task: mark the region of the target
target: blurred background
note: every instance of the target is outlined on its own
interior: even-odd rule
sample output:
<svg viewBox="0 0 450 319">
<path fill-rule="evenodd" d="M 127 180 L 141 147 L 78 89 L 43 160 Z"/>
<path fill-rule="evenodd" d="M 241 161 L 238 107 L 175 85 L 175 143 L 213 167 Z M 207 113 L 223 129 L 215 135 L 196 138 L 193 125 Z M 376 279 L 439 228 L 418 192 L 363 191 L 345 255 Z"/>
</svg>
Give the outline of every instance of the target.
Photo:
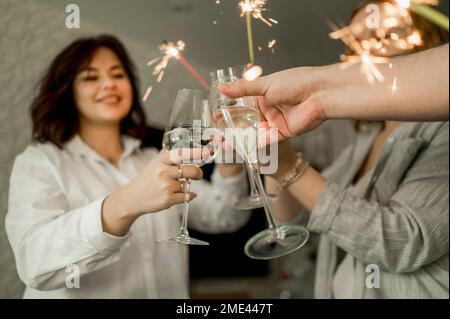
<svg viewBox="0 0 450 319">
<path fill-rule="evenodd" d="M 24 150 L 31 140 L 30 119 L 28 109 L 36 90 L 36 84 L 51 61 L 62 48 L 78 37 L 102 33 L 117 35 L 127 47 L 138 69 L 142 94 L 149 84 L 154 88 L 145 106 L 149 125 L 156 129 L 154 138 L 156 147 L 160 144 L 159 130 L 163 129 L 178 90 L 184 88 L 202 88 L 177 60 L 170 61 L 163 82 L 156 84 L 151 67 L 146 66 L 147 61 L 159 55 L 158 47 L 164 39 L 175 42 L 181 40 L 186 43 L 185 58 L 208 80 L 208 73 L 216 69 L 248 62 L 247 38 L 244 19 L 239 16 L 238 0 L 109 0 L 80 0 L 74 1 L 52 0 L 0 0 L 0 232 L 0 298 L 21 298 L 24 287 L 17 275 L 13 256 L 4 229 L 4 219 L 7 209 L 8 185 L 10 172 L 15 156 Z M 248 225 L 235 234 L 211 236 L 194 233 L 194 237 L 204 239 L 212 243 L 209 247 L 193 247 L 190 252 L 191 294 L 193 298 L 312 298 L 315 253 L 313 244 L 290 255 L 270 262 L 252 261 L 243 254 L 243 245 L 253 234 L 266 227 L 262 211 L 255 210 Z M 262 66 L 265 74 L 292 67 L 325 65 L 337 62 L 344 48 L 342 44 L 329 38 L 329 22 L 346 23 L 359 0 L 270 0 L 265 15 L 280 22 L 271 28 L 259 21 L 253 21 L 255 47 L 261 46 L 262 51 L 255 49 L 255 62 Z M 349 121 L 333 121 L 325 124 L 318 130 L 293 141 L 297 149 L 303 150 L 311 163 L 319 169 L 326 167 L 352 139 L 353 131 Z M 66 28 L 66 6 L 72 2 L 80 7 L 81 29 Z M 268 40 L 277 39 L 273 54 L 267 47 Z M 448 1 L 442 1 L 439 9 L 448 15 Z"/>
</svg>

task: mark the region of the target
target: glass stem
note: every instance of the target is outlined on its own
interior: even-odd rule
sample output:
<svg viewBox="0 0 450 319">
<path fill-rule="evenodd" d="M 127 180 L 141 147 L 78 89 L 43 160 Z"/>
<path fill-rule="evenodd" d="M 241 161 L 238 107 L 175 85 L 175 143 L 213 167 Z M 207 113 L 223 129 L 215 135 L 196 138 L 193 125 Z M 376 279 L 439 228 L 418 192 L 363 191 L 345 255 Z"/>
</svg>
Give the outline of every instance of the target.
<svg viewBox="0 0 450 319">
<path fill-rule="evenodd" d="M 251 172 L 251 176 L 256 185 L 258 191 L 263 203 L 266 216 L 268 223 L 269 229 L 274 230 L 276 229 L 275 223 L 274 221 L 270 203 L 266 194 L 259 171 L 258 163 L 248 163 L 247 166 L 250 172 Z"/>
<path fill-rule="evenodd" d="M 189 193 L 190 189 L 191 179 L 185 179 L 181 181 L 183 183 L 184 193 L 184 198 L 182 222 L 180 228 L 180 235 L 184 236 L 189 237 L 188 228 L 187 226 L 189 209 Z"/>
<path fill-rule="evenodd" d="M 250 197 L 254 198 L 259 197 L 259 194 L 256 187 L 255 181 L 252 175 L 251 170 L 248 166 L 246 167 L 249 180 L 250 188 Z"/>
</svg>

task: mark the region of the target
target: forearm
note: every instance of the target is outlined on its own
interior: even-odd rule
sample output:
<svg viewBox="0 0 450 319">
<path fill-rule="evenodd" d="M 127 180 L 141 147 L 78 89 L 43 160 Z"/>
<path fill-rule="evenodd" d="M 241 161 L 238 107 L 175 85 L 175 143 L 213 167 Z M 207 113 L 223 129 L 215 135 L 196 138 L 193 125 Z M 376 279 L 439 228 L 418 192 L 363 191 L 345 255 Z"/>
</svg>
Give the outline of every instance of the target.
<svg viewBox="0 0 450 319">
<path fill-rule="evenodd" d="M 65 271 L 66 265 L 77 264 L 80 268 L 81 275 L 97 270 L 110 264 L 117 260 L 117 253 L 128 238 L 111 236 L 102 231 L 100 211 L 103 198 L 99 198 L 86 206 L 67 211 L 60 209 L 38 209 L 29 204 L 25 210 L 16 201 L 12 201 L 6 223 L 8 235 L 15 255 L 18 272 L 20 277 L 27 286 L 41 290 L 55 289 L 64 286 L 64 280 L 67 275 Z M 25 213 L 33 223 L 23 222 Z"/>
<path fill-rule="evenodd" d="M 298 173 L 296 180 L 285 186 L 281 193 L 281 201 L 278 206 L 283 213 L 276 217 L 280 220 L 288 220 L 293 218 L 299 211 L 302 207 L 311 212 L 320 195 L 321 190 L 324 186 L 326 182 L 324 178 L 315 170 L 311 167 L 307 167 L 306 171 L 299 168 L 306 165 L 296 152 L 289 142 L 286 141 L 279 144 L 279 158 L 277 171 L 272 176 L 280 185 L 293 174 L 293 170 L 297 171 L 302 170 L 304 173 Z M 268 183 L 266 186 L 269 190 L 273 190 L 277 188 L 275 181 L 271 182 L 271 179 L 266 179 Z M 292 208 L 288 208 L 290 205 Z"/>
<path fill-rule="evenodd" d="M 272 204 L 272 211 L 276 220 L 280 222 L 289 222 L 295 218 L 299 213 L 301 209 L 300 203 L 290 194 L 286 191 L 280 188 L 277 182 L 272 178 L 266 176 L 265 181 L 265 186 L 267 194 L 275 195 L 277 197 L 277 201 Z"/>
<path fill-rule="evenodd" d="M 449 83 L 448 72 L 449 65 L 448 44 L 441 47 L 410 55 L 391 59 L 392 68 L 387 64 L 377 66 L 385 78 L 384 82 L 369 84 L 358 64 L 343 71 L 338 64 L 322 68 L 320 76 L 324 80 L 317 92 L 326 115 L 330 119 L 346 118 L 372 120 L 428 121 L 437 121 L 448 120 L 449 93 L 448 88 Z M 395 78 L 397 78 L 398 91 L 393 92 L 391 88 Z"/>
<path fill-rule="evenodd" d="M 127 207 L 126 200 L 130 196 L 127 196 L 127 190 L 126 186 L 123 186 L 106 198 L 105 199 L 102 206 L 102 221 L 103 231 L 112 235 L 117 236 L 125 236 L 129 231 L 132 225 L 137 218 L 137 214 L 136 214 L 131 210 Z"/>
<path fill-rule="evenodd" d="M 326 179 L 319 174 L 314 168 L 308 167 L 304 174 L 297 180 L 293 183 L 288 186 L 287 190 L 292 197 L 298 201 L 301 206 L 305 208 L 310 213 L 314 208 L 320 196 L 320 194 L 326 183 Z"/>
</svg>

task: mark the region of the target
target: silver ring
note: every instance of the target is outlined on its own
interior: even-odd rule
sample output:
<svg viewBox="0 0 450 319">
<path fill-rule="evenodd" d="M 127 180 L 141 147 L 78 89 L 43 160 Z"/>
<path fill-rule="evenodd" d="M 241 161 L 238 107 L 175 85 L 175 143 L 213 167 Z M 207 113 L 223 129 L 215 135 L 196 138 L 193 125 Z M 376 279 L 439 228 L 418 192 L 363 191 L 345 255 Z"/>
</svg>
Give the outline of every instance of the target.
<svg viewBox="0 0 450 319">
<path fill-rule="evenodd" d="M 178 165 L 178 175 L 177 179 L 180 180 L 182 177 L 183 169 L 181 165 Z"/>
</svg>

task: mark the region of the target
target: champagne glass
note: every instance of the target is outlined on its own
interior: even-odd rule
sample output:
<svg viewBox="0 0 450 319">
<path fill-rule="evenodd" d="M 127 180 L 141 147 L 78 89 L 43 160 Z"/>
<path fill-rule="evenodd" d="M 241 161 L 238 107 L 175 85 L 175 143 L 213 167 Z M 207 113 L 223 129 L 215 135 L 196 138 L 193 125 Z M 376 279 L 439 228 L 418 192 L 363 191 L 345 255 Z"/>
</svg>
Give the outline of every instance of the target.
<svg viewBox="0 0 450 319">
<path fill-rule="evenodd" d="M 253 179 L 250 171 L 246 165 L 246 168 L 249 180 L 250 190 L 250 195 L 239 199 L 236 203 L 232 204 L 234 208 L 242 210 L 250 210 L 260 208 L 264 206 L 262 199 L 259 193 L 254 180 Z M 277 200 L 277 196 L 269 194 L 267 195 L 271 203 L 273 203 Z"/>
<path fill-rule="evenodd" d="M 249 239 L 245 246 L 245 252 L 250 258 L 259 259 L 270 259 L 280 257 L 288 254 L 302 247 L 307 241 L 309 237 L 309 233 L 307 229 L 299 225 L 286 225 L 276 226 L 274 221 L 270 202 L 264 188 L 259 171 L 258 151 L 257 141 L 259 122 L 259 113 L 256 97 L 243 97 L 235 99 L 231 99 L 221 93 L 218 89 L 219 84 L 224 83 L 231 83 L 241 78 L 245 69 L 241 67 L 232 67 L 216 71 L 210 74 L 213 82 L 210 92 L 211 106 L 213 110 L 217 126 L 223 129 L 232 129 L 233 137 L 237 142 L 235 146 L 236 150 L 241 154 L 261 197 L 263 204 L 268 224 L 268 229 L 260 232 Z"/>
<path fill-rule="evenodd" d="M 163 140 L 163 148 L 169 150 L 179 149 L 177 154 L 181 154 L 182 158 L 181 166 L 188 165 L 195 165 L 199 167 L 205 164 L 213 161 L 220 143 L 219 135 L 215 126 L 213 118 L 206 94 L 199 90 L 187 89 L 179 90 L 167 123 Z M 207 242 L 192 238 L 189 235 L 187 226 L 189 207 L 189 194 L 191 179 L 181 178 L 179 180 L 183 185 L 185 197 L 184 198 L 182 221 L 178 235 L 172 238 L 160 240 L 171 242 L 193 245 L 210 245 Z"/>
</svg>

